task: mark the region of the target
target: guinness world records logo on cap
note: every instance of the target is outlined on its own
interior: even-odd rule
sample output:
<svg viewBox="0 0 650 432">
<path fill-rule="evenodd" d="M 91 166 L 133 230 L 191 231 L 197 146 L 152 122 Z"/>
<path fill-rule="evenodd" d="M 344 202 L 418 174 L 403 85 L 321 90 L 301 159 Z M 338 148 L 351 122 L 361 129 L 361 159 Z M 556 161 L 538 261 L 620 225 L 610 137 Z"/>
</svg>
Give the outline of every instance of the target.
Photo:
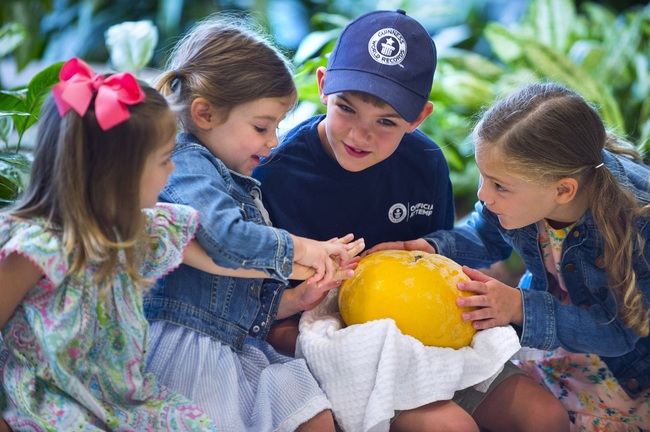
<svg viewBox="0 0 650 432">
<path fill-rule="evenodd" d="M 377 62 L 386 65 L 392 66 L 401 64 L 405 57 L 407 52 L 407 46 L 406 41 L 400 32 L 392 28 L 385 28 L 376 32 L 369 41 L 368 46 L 368 50 L 371 57 Z"/>
</svg>

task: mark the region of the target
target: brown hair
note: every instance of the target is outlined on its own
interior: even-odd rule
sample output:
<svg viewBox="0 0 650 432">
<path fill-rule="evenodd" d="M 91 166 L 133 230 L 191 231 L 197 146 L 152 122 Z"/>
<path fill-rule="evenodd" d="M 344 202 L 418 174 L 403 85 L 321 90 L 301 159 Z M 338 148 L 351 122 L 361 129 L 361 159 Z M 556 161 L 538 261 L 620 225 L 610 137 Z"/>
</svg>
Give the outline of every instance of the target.
<svg viewBox="0 0 650 432">
<path fill-rule="evenodd" d="M 603 149 L 641 160 L 641 155 L 629 143 L 607 132 L 597 111 L 578 94 L 558 84 L 552 83 L 530 84 L 489 108 L 473 131 L 474 143 L 489 152 L 495 151 L 508 161 L 509 170 L 525 179 L 543 184 L 567 177 L 578 179 L 580 187 L 578 193 L 586 194 L 591 212 L 604 240 L 604 257 L 611 291 L 618 302 L 618 313 L 625 324 L 641 336 L 647 336 L 649 331 L 648 307 L 637 285 L 633 264 L 634 258 L 642 253 L 644 240 L 635 228 L 635 219 L 649 211 L 647 207 L 640 207 L 632 193 L 624 189 L 606 167 L 601 166 Z"/>
<path fill-rule="evenodd" d="M 99 265 L 95 281 L 110 286 L 114 278 L 121 249 L 126 255 L 128 272 L 136 283 L 141 280 L 137 267 L 137 245 L 143 233 L 143 215 L 140 204 L 140 183 L 147 157 L 176 133 L 175 117 L 164 98 L 154 89 L 140 82 L 146 96 L 145 102 L 129 106 L 130 119 L 104 132 L 97 124 L 93 102 L 83 118 L 71 110 L 61 118 L 51 96 L 45 101 L 39 118 L 38 133 L 30 182 L 25 194 L 10 214 L 24 218 L 45 218 L 52 229 L 60 231 L 66 254 L 75 253 L 69 273 L 81 273 L 89 262 Z"/>
<path fill-rule="evenodd" d="M 220 110 L 225 121 L 233 108 L 244 103 L 263 98 L 285 97 L 292 94 L 297 101 L 297 92 L 293 78 L 293 71 L 290 64 L 277 48 L 262 36 L 262 31 L 254 26 L 250 20 L 240 19 L 235 15 L 220 14 L 212 16 L 198 23 L 179 41 L 170 54 L 167 66 L 169 70 L 159 76 L 154 84 L 168 99 L 170 103 L 179 114 L 180 126 L 186 131 L 193 132 L 190 108 L 193 100 L 199 97 L 203 97 Z"/>
</svg>

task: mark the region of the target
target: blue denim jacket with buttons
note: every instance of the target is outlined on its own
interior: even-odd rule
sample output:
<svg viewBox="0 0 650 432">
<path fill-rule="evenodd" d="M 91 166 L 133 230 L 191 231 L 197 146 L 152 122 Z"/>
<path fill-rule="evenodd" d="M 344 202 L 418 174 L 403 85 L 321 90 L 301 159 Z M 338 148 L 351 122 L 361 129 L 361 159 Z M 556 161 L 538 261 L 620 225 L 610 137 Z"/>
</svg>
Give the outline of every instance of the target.
<svg viewBox="0 0 650 432">
<path fill-rule="evenodd" d="M 539 243 L 539 232 L 536 224 L 513 230 L 502 229 L 496 216 L 479 201 L 474 211 L 465 223 L 449 231 L 439 231 L 425 237 L 440 253 L 472 268 L 484 268 L 497 261 L 506 259 L 514 249 L 521 257 L 532 277 L 529 289 L 521 289 L 523 305 L 523 324 L 520 330 L 521 345 L 546 350 L 562 347 L 569 351 L 599 354 L 629 395 L 636 395 L 650 385 L 650 337 L 640 338 L 618 318 L 615 299 L 609 291 L 603 258 L 604 252 L 602 237 L 589 210 L 566 237 L 561 258 L 561 272 L 571 299 L 571 305 L 563 305 L 547 291 L 552 277 L 547 274 Z M 605 165 L 625 188 L 633 192 L 641 206 L 650 203 L 649 181 L 650 168 L 604 150 L 603 159 Z M 648 219 L 640 219 L 636 224 L 645 240 L 643 255 L 634 261 L 638 286 L 644 295 L 646 301 L 650 302 L 650 226 Z"/>
<path fill-rule="evenodd" d="M 216 264 L 229 268 L 259 269 L 268 274 L 270 279 L 254 279 L 219 276 L 206 273 L 189 266 L 183 265 L 156 282 L 144 300 L 145 313 L 149 321 L 163 320 L 193 329 L 230 345 L 236 350 L 241 350 L 246 335 L 264 339 L 277 312 L 278 306 L 292 268 L 294 248 L 289 233 L 266 225 L 263 215 L 255 200 L 260 201 L 259 181 L 230 170 L 216 158 L 192 134 L 180 134 L 171 157 L 176 167 L 159 197 L 160 201 L 189 205 L 199 211 L 200 224 L 196 237 Z"/>
</svg>

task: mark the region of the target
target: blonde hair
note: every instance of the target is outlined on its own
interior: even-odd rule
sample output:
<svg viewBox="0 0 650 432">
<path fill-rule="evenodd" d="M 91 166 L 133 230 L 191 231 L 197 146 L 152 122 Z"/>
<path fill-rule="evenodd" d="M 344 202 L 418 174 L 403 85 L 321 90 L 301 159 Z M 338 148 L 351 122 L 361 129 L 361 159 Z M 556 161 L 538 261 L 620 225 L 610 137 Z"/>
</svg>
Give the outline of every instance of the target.
<svg viewBox="0 0 650 432">
<path fill-rule="evenodd" d="M 39 120 L 38 133 L 30 182 L 25 194 L 10 213 L 19 218 L 44 218 L 52 229 L 60 233 L 66 254 L 74 254 L 74 260 L 70 265 L 69 274 L 81 273 L 90 262 L 98 266 L 95 280 L 99 285 L 111 286 L 121 259 L 119 253 L 125 253 L 127 270 L 134 283 L 140 283 L 142 279 L 138 271 L 138 249 L 143 233 L 144 220 L 140 200 L 140 184 L 146 160 L 150 154 L 174 136 L 176 129 L 176 120 L 164 98 L 152 88 L 141 82 L 146 98 L 143 103 L 129 106 L 130 119 L 104 132 L 99 126 L 95 116 L 93 101 L 84 117 L 71 110 L 61 118 L 51 95 L 44 103 Z"/>
<path fill-rule="evenodd" d="M 525 179 L 542 184 L 568 177 L 578 179 L 580 186 L 579 193 L 586 194 L 594 220 L 603 237 L 605 267 L 608 277 L 610 290 L 618 302 L 618 314 L 625 324 L 641 336 L 647 336 L 649 332 L 648 307 L 638 286 L 633 265 L 636 257 L 642 258 L 644 241 L 634 223 L 637 218 L 648 215 L 648 206 L 640 207 L 633 194 L 622 187 L 610 171 L 604 166 L 599 167 L 603 160 L 603 149 L 639 160 L 641 156 L 635 148 L 625 141 L 606 131 L 598 112 L 578 94 L 558 84 L 552 83 L 528 85 L 489 108 L 473 131 L 474 143 L 489 151 L 495 151 L 508 160 L 509 170 Z"/>
<path fill-rule="evenodd" d="M 171 52 L 167 65 L 168 70 L 160 75 L 153 85 L 164 95 L 179 114 L 179 120 L 183 130 L 193 133 L 193 125 L 190 111 L 193 100 L 199 97 L 205 98 L 220 111 L 224 122 L 232 109 L 241 104 L 263 98 L 274 98 L 294 95 L 294 105 L 297 100 L 297 92 L 293 78 L 293 69 L 282 53 L 263 37 L 263 32 L 254 26 L 253 22 L 233 15 L 220 14 L 209 17 L 198 23 L 185 34 Z"/>
</svg>

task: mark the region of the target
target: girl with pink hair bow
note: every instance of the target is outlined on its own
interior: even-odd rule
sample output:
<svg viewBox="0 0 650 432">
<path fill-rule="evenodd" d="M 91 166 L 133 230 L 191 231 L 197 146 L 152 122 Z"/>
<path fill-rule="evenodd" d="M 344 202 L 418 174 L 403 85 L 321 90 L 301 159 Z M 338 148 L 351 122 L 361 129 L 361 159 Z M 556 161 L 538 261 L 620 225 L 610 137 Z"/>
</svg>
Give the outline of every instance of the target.
<svg viewBox="0 0 650 432">
<path fill-rule="evenodd" d="M 164 98 L 156 90 L 140 83 L 131 74 L 96 75 L 85 62 L 73 58 L 62 67 L 59 83 L 53 88 L 52 96 L 43 104 L 30 184 L 22 199 L 12 208 L 0 214 L 0 414 L 0 431 L 8 426 L 18 431 L 75 430 L 202 431 L 217 430 L 201 408 L 180 394 L 159 385 L 145 369 L 149 328 L 143 312 L 142 293 L 151 283 L 183 263 L 216 274 L 249 277 L 265 277 L 262 271 L 224 268 L 215 265 L 193 238 L 199 222 L 196 211 L 184 205 L 157 204 L 158 195 L 175 165 L 169 158 L 175 142 L 176 119 Z M 315 270 L 295 264 L 293 278 L 308 278 Z M 344 244 L 330 244 L 331 253 L 347 260 L 348 251 Z M 334 271 L 323 275 L 323 284 L 337 277 L 345 277 L 347 272 Z"/>
</svg>

